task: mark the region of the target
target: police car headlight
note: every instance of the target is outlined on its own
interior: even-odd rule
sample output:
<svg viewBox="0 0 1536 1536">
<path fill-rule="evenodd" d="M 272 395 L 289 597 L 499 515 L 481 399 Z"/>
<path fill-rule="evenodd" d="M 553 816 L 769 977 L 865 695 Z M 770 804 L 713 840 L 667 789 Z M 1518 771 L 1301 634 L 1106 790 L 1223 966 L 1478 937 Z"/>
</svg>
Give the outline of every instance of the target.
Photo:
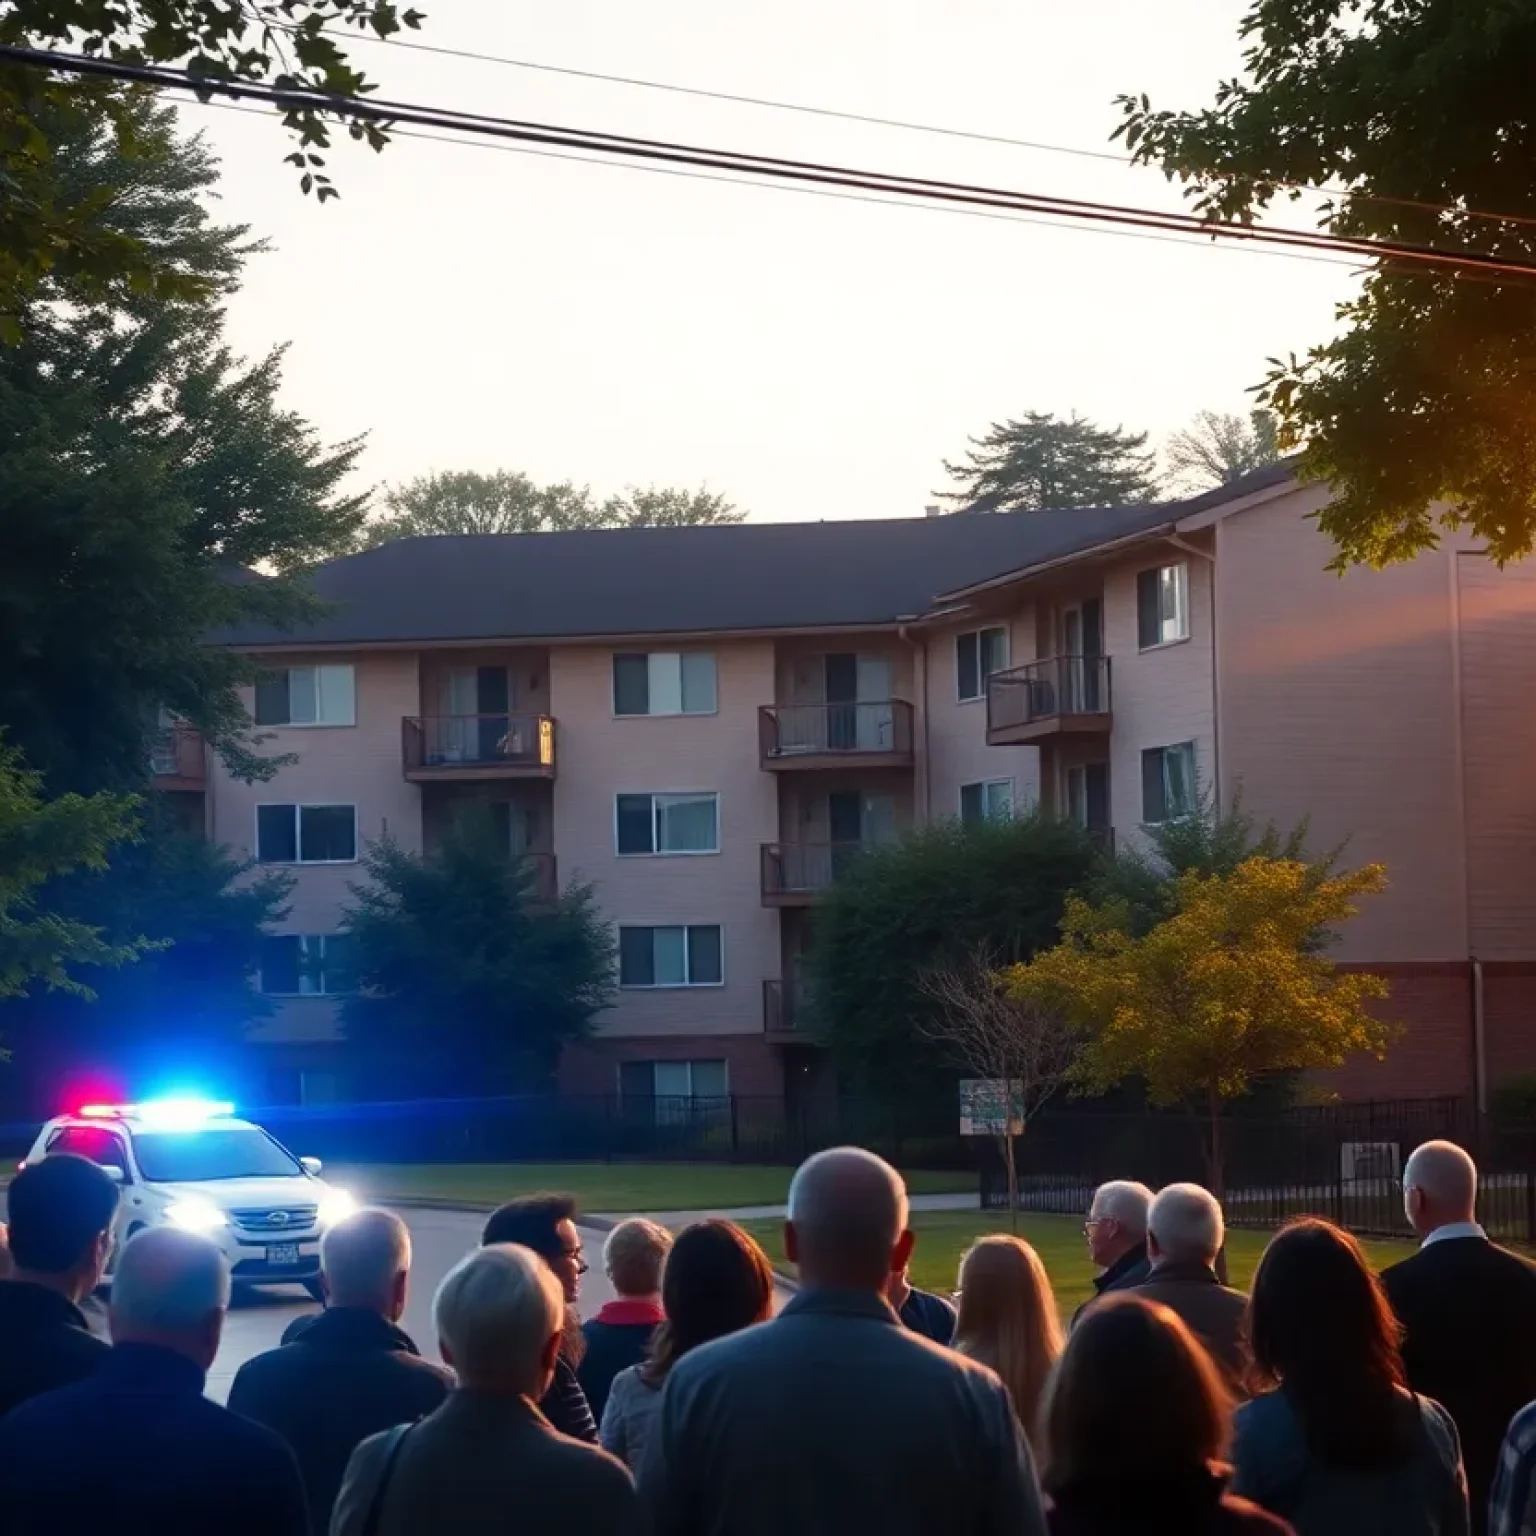
<svg viewBox="0 0 1536 1536">
<path fill-rule="evenodd" d="M 200 1233 L 207 1233 L 227 1224 L 227 1217 L 223 1211 L 207 1200 L 193 1198 L 175 1201 L 166 1208 L 165 1214 L 168 1221 L 184 1230 Z"/>
<path fill-rule="evenodd" d="M 358 1208 L 357 1200 L 346 1190 L 335 1189 L 330 1191 L 321 1199 L 318 1209 L 318 1221 L 321 1226 L 329 1227 L 353 1214 Z"/>
</svg>

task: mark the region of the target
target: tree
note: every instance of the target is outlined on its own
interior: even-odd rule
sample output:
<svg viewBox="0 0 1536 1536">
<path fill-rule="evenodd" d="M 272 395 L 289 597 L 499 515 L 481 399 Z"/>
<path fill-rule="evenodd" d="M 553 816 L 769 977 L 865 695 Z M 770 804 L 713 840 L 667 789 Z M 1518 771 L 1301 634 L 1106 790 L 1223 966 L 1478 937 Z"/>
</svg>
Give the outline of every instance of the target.
<svg viewBox="0 0 1536 1536">
<path fill-rule="evenodd" d="M 344 1001 L 345 1032 L 385 1059 L 406 1063 L 452 1090 L 520 1090 L 545 1084 L 562 1045 L 583 1038 L 612 997 L 613 955 L 609 930 L 594 906 L 591 887 L 572 886 L 550 903 L 534 899 L 532 864 L 509 854 L 486 816 L 466 814 L 450 828 L 437 850 L 417 855 L 387 840 L 374 845 L 365 859 L 369 884 L 355 884 L 342 927 L 351 937 L 357 990 Z"/>
<path fill-rule="evenodd" d="M 1304 186 L 1321 188 L 1318 219 L 1334 235 L 1482 252 L 1525 264 L 1536 259 L 1536 185 L 1529 174 L 1536 138 L 1525 87 L 1536 59 L 1536 7 L 1526 0 L 1494 7 L 1402 0 L 1254 0 L 1240 26 L 1247 45 L 1244 75 L 1218 85 L 1213 106 L 1196 112 L 1153 110 L 1144 96 L 1122 96 L 1120 133 L 1139 161 L 1160 164 L 1209 217 L 1253 221 Z M 1536 287 L 1529 281 L 1383 259 L 1371 262 L 1357 295 L 1340 306 L 1335 335 L 1273 366 L 1259 398 L 1279 416 L 1281 448 L 1301 448 L 1298 473 L 1331 488 L 1319 523 L 1339 546 L 1335 566 L 1404 560 L 1435 544 L 1443 528 L 1468 527 L 1500 563 L 1528 555 L 1536 538 L 1536 443 L 1527 427 L 1536 409 Z"/>
<path fill-rule="evenodd" d="M 1015 1231 L 1019 1206 L 1016 1143 L 1038 1111 L 1062 1089 L 1074 1064 L 1079 1042 L 1075 1031 L 1062 1011 L 1043 1009 L 1008 986 L 992 950 L 984 945 L 961 960 L 934 967 L 920 978 L 922 990 L 935 1007 L 934 1017 L 919 1022 L 918 1034 L 939 1046 L 971 1076 L 1002 1087 L 1003 1112 L 997 1137 L 1004 1162 L 1009 1210 Z"/>
<path fill-rule="evenodd" d="M 944 462 L 944 469 L 961 489 L 937 494 L 969 511 L 1002 512 L 1099 507 L 1151 501 L 1158 496 L 1154 454 L 1146 450 L 1147 435 L 1100 427 L 1074 413 L 1065 421 L 1049 413 L 1027 412 L 1022 418 L 993 423 L 981 438 L 972 438 L 964 463 Z"/>
<path fill-rule="evenodd" d="M 983 947 L 1003 965 L 1021 960 L 1054 943 L 1067 892 L 1083 885 L 1102 857 L 1089 837 L 1076 825 L 1033 812 L 1016 819 L 966 824 L 951 820 L 916 829 L 896 845 L 863 851 L 813 909 L 805 975 L 812 1026 L 842 1068 L 872 1087 L 908 1093 L 932 1092 L 947 1062 L 931 1035 L 941 1013 L 921 981 L 937 969 L 962 964 Z"/>
<path fill-rule="evenodd" d="M 1189 427 L 1170 435 L 1165 452 L 1169 474 L 1174 485 L 1189 495 L 1227 484 L 1254 470 L 1278 461 L 1279 455 L 1274 414 L 1266 409 L 1255 409 L 1245 417 L 1206 410 L 1199 413 Z"/>
<path fill-rule="evenodd" d="M 1335 929 L 1355 914 L 1357 897 L 1382 890 L 1386 878 L 1379 864 L 1327 877 L 1301 861 L 1251 856 L 1229 874 L 1186 873 L 1178 879 L 1176 910 L 1143 934 L 1134 934 L 1123 905 L 1092 906 L 1080 897 L 1069 898 L 1059 944 L 1009 972 L 1010 993 L 1021 1003 L 1061 1012 L 1084 1031 L 1085 1042 L 1073 1073 L 1080 1090 L 1100 1093 L 1130 1078 L 1141 1078 L 1154 1105 L 1197 1107 L 1205 1115 L 1209 1174 L 1213 1192 L 1223 1193 L 1222 1107 L 1266 1075 L 1339 1066 L 1353 1051 L 1383 1055 L 1393 1033 L 1365 1005 L 1386 995 L 1386 983 L 1371 974 L 1343 973 L 1313 946 L 1316 933 Z"/>
<path fill-rule="evenodd" d="M 183 66 L 209 80 L 257 81 L 322 93 L 334 101 L 334 109 L 288 111 L 283 117 L 297 143 L 287 158 L 297 169 L 302 191 L 323 201 L 338 194 L 324 168 L 330 133 L 327 118 L 346 118 L 345 103 L 373 89 L 336 41 L 349 26 L 385 39 L 420 24 L 421 16 L 388 0 L 256 0 L 234 5 L 222 0 L 142 0 L 131 6 L 100 0 L 11 0 L 0 14 L 0 44 L 81 53 L 125 62 Z M 120 299 L 129 292 L 181 299 L 212 291 L 205 274 L 166 262 L 164 249 L 143 241 L 115 216 L 114 200 L 83 190 L 59 174 L 58 145 L 102 124 L 125 159 L 144 153 L 132 96 L 108 82 L 7 63 L 0 66 L 0 186 L 4 186 L 6 217 L 0 221 L 0 344 L 19 339 L 27 303 L 60 281 L 91 302 Z M 348 124 L 350 134 L 380 150 L 388 140 L 387 128 L 353 119 Z"/>
<path fill-rule="evenodd" d="M 365 546 L 374 547 L 398 538 L 425 535 L 530 533 L 644 526 L 683 526 L 741 522 L 745 515 L 723 497 L 704 488 L 694 491 L 653 487 L 635 489 L 596 503 L 589 488 L 566 481 L 540 486 L 522 472 L 499 470 L 488 474 L 474 471 L 432 472 L 385 491 L 385 515 L 362 530 Z"/>
</svg>

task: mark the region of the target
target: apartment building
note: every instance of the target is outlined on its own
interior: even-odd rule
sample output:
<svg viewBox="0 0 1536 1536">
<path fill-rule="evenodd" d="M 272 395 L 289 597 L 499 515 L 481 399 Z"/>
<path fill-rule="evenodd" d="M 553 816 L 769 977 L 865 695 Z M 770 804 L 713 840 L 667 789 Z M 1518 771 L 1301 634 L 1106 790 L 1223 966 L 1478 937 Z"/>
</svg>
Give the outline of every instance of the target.
<svg viewBox="0 0 1536 1536">
<path fill-rule="evenodd" d="M 1536 663 L 1536 578 L 1493 568 L 1472 546 L 1453 544 L 1390 572 L 1325 573 L 1331 549 L 1310 519 L 1324 498 L 1276 468 L 1182 504 L 1055 513 L 409 540 L 327 564 L 315 578 L 332 611 L 302 634 L 249 629 L 219 638 L 259 654 L 273 675 L 248 701 L 271 750 L 296 756 L 268 784 L 240 785 L 174 732 L 164 746 L 165 783 L 200 809 L 211 837 L 296 876 L 287 932 L 270 940 L 260 983 L 277 1005 L 256 1033 L 285 1090 L 323 1098 L 345 1080 L 348 1057 L 324 960 L 366 843 L 387 833 L 408 848 L 429 847 L 465 802 L 487 802 L 499 837 L 534 859 L 543 889 L 589 880 L 616 935 L 617 992 L 593 1042 L 565 1053 L 560 1080 L 577 1093 L 803 1095 L 826 1084 L 825 1062 L 800 1028 L 808 910 L 850 858 L 924 820 L 995 815 L 1040 802 L 1120 841 L 1191 807 L 1197 781 L 1286 824 L 1309 817 L 1318 848 L 1348 841 L 1349 859 L 1385 861 L 1392 885 L 1347 932 L 1339 958 L 1386 973 L 1404 1036 L 1386 1063 L 1351 1063 L 1338 1082 L 1351 1097 L 1476 1091 L 1536 1064 L 1536 811 L 1526 783 L 1535 724 L 1522 696 Z"/>
</svg>

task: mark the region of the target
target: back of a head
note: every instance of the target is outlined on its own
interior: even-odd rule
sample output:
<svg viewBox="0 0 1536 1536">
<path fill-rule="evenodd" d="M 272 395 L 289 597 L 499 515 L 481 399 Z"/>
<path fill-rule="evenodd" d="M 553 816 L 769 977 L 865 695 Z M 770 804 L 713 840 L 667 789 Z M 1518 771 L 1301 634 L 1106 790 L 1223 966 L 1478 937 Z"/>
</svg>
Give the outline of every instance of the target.
<svg viewBox="0 0 1536 1536">
<path fill-rule="evenodd" d="M 1044 1484 L 1051 1491 L 1111 1483 L 1155 1488 L 1181 1483 L 1223 1454 L 1230 1427 L 1230 1401 L 1210 1357 L 1171 1310 L 1122 1291 L 1094 1303 L 1074 1327 L 1047 1388 L 1041 1414 L 1047 1448 Z"/>
<path fill-rule="evenodd" d="M 127 1242 L 116 1260 L 110 1304 L 111 1335 L 114 1343 L 149 1343 L 179 1351 L 207 1368 L 217 1350 L 223 1315 L 229 1304 L 231 1285 L 230 1269 L 218 1247 L 204 1237 L 172 1227 L 158 1227 L 141 1231 Z"/>
<path fill-rule="evenodd" d="M 1148 1212 L 1148 1231 L 1164 1261 L 1182 1264 L 1199 1263 L 1209 1265 L 1214 1262 L 1224 1243 L 1224 1221 L 1220 1206 L 1213 1195 L 1203 1187 L 1191 1182 L 1168 1185 L 1154 1197 Z"/>
<path fill-rule="evenodd" d="M 1128 1180 L 1113 1180 L 1099 1186 L 1091 1200 L 1090 1212 L 1093 1217 L 1105 1220 L 1115 1220 L 1128 1235 L 1141 1239 L 1146 1235 L 1149 1210 L 1154 1194 L 1145 1184 Z"/>
<path fill-rule="evenodd" d="M 646 1375 L 652 1382 L 662 1380 L 677 1360 L 698 1346 L 766 1320 L 772 1313 L 774 1279 L 771 1266 L 761 1247 L 740 1228 L 727 1220 L 711 1219 L 692 1224 L 676 1236 L 661 1279 L 665 1318 L 653 1337 Z"/>
<path fill-rule="evenodd" d="M 482 1243 L 487 1246 L 510 1244 L 529 1249 L 549 1263 L 555 1263 L 562 1255 L 563 1245 L 557 1229 L 563 1221 L 575 1221 L 578 1205 L 573 1197 L 559 1194 L 537 1194 L 507 1202 L 490 1215 L 483 1230 Z"/>
<path fill-rule="evenodd" d="M 1472 1221 L 1475 1216 L 1478 1177 L 1475 1162 L 1463 1148 L 1451 1142 L 1441 1140 L 1423 1143 L 1410 1155 L 1402 1177 L 1405 1190 L 1418 1191 L 1427 1205 L 1431 1220 L 1440 1224 Z"/>
<path fill-rule="evenodd" d="M 465 1387 L 538 1398 L 547 1387 L 546 1357 L 564 1321 L 564 1297 L 559 1283 L 541 1257 L 523 1246 L 495 1243 L 484 1246 L 460 1261 L 439 1285 L 433 1303 L 434 1320 L 444 1354 Z"/>
<path fill-rule="evenodd" d="M 787 1220 L 794 1230 L 797 1264 L 806 1283 L 882 1290 L 893 1267 L 893 1255 L 907 1225 L 908 1207 L 905 1187 L 898 1173 L 880 1157 L 857 1147 L 839 1147 L 815 1154 L 798 1168 L 790 1185 Z"/>
<path fill-rule="evenodd" d="M 99 1166 L 73 1154 L 55 1154 L 30 1164 L 12 1179 L 7 1194 L 11 1257 L 17 1269 L 42 1275 L 64 1275 L 82 1263 L 93 1243 L 111 1226 L 119 1198 L 117 1186 Z"/>
<path fill-rule="evenodd" d="M 374 1207 L 357 1211 L 326 1230 L 321 1242 L 321 1265 L 331 1305 L 385 1310 L 391 1303 L 403 1275 L 409 1272 L 411 1260 L 410 1236 L 404 1221 L 392 1212 Z"/>
<path fill-rule="evenodd" d="M 633 1218 L 619 1223 L 608 1236 L 603 1248 L 604 1266 L 617 1294 L 622 1297 L 649 1297 L 659 1292 L 663 1267 L 672 1245 L 672 1236 L 663 1226 L 642 1218 Z"/>
<path fill-rule="evenodd" d="M 1321 1219 L 1304 1219 L 1286 1226 L 1268 1245 L 1255 1272 L 1249 1308 L 1249 1334 L 1256 1372 L 1267 1384 L 1282 1384 L 1314 1453 L 1328 1463 L 1366 1466 L 1396 1459 L 1408 1448 L 1404 1410 L 1412 1411 L 1397 1390 L 1404 1385 L 1397 1326 L 1384 1292 L 1356 1239 Z"/>
</svg>

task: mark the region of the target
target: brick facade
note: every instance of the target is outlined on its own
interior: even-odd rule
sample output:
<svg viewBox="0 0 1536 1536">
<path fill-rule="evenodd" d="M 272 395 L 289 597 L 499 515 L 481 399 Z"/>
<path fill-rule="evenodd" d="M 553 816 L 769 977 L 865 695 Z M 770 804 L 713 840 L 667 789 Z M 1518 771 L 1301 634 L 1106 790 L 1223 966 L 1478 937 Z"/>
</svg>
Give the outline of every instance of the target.
<svg viewBox="0 0 1536 1536">
<path fill-rule="evenodd" d="M 618 1063 L 626 1061 L 726 1060 L 729 1092 L 743 1096 L 782 1096 L 785 1087 L 781 1054 L 761 1036 L 740 1034 L 609 1037 L 565 1049 L 558 1070 L 558 1090 L 572 1095 L 612 1095 L 618 1091 Z"/>
</svg>

